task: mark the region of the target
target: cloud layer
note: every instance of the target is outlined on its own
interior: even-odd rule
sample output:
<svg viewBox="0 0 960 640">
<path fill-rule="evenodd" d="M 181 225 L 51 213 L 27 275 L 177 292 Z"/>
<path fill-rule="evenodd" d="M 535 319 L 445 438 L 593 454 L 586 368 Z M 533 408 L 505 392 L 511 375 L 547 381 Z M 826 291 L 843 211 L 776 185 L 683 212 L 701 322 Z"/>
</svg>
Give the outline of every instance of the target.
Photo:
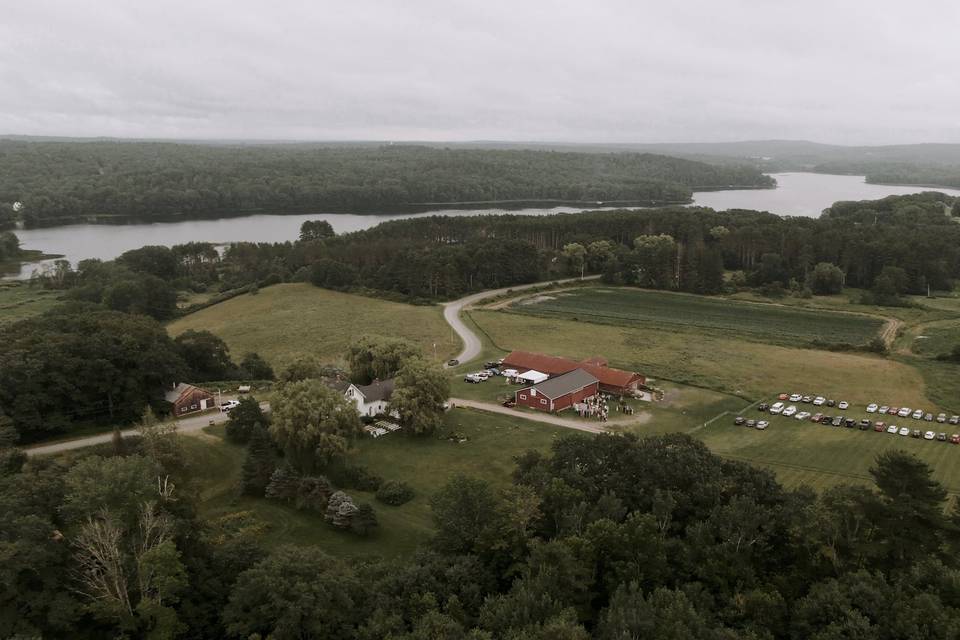
<svg viewBox="0 0 960 640">
<path fill-rule="evenodd" d="M 663 2 L 606 0 L 593 2 L 413 0 L 409 2 L 367 0 L 303 2 L 231 0 L 78 3 L 65 0 L 34 0 L 6 5 L 0 25 L 0 134 L 205 138 L 435 140 L 526 140 L 632 142 L 701 141 L 784 138 L 843 143 L 960 142 L 960 48 L 957 44 L 960 5 L 953 2 L 898 3 L 886 0 L 844 2 L 744 0 Z"/>
</svg>

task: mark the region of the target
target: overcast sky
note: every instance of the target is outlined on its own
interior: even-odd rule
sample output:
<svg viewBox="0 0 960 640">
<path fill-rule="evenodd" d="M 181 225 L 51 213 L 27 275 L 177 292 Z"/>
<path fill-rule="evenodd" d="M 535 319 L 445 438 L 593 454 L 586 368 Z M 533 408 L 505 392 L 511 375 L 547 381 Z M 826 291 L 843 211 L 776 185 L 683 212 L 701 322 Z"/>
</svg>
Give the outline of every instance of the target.
<svg viewBox="0 0 960 640">
<path fill-rule="evenodd" d="M 628 142 L 706 141 L 781 138 L 855 144 L 918 142 L 960 142 L 960 2 L 762 0 L 644 1 L 355 0 L 287 2 L 283 0 L 95 0 L 1 0 L 0 27 L 0 134 L 206 138 L 432 140 L 516 140 Z"/>
</svg>

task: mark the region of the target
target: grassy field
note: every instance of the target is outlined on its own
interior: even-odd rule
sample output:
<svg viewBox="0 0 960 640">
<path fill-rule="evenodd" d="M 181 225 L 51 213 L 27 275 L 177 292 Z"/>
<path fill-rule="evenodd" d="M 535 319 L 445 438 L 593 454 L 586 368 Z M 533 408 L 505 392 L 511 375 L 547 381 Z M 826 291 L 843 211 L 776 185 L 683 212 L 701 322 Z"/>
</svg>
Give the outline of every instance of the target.
<svg viewBox="0 0 960 640">
<path fill-rule="evenodd" d="M 924 381 L 917 369 L 904 363 L 871 355 L 785 347 L 737 339 L 734 331 L 727 337 L 678 327 L 650 327 L 641 329 L 492 311 L 476 310 L 471 315 L 502 349 L 526 349 L 581 359 L 594 355 L 604 355 L 612 366 L 638 371 L 650 377 L 714 389 L 755 399 L 788 390 L 829 395 L 864 404 L 881 398 L 890 403 L 913 406 L 934 406 L 926 395 Z"/>
<path fill-rule="evenodd" d="M 877 335 L 884 322 L 879 318 L 849 313 L 829 313 L 773 304 L 758 304 L 708 297 L 624 288 L 595 287 L 543 295 L 521 300 L 510 307 L 510 311 L 550 318 L 570 319 L 642 329 L 670 327 L 720 334 L 735 332 L 740 338 L 778 344 L 795 345 L 819 341 L 830 343 L 864 344 Z"/>
<path fill-rule="evenodd" d="M 569 431 L 557 427 L 456 408 L 446 415 L 444 433 L 456 433 L 466 437 L 468 442 L 460 443 L 438 438 L 414 439 L 395 434 L 374 440 L 362 438 L 348 457 L 350 462 L 363 465 L 387 479 L 401 480 L 410 484 L 418 494 L 413 500 L 397 508 L 378 503 L 372 494 L 350 490 L 356 500 L 373 504 L 380 523 L 380 531 L 370 538 L 362 539 L 331 529 L 319 515 L 300 511 L 266 500 L 238 496 L 235 489 L 245 454 L 243 447 L 227 443 L 222 438 L 222 428 L 214 428 L 201 437 L 183 439 L 197 470 L 201 496 L 201 515 L 207 519 L 248 509 L 269 526 L 266 543 L 271 546 L 287 543 L 317 544 L 334 553 L 394 556 L 411 552 L 432 533 L 429 499 L 453 474 L 462 473 L 485 479 L 497 486 L 508 486 L 514 465 L 513 457 L 531 448 L 547 450 L 556 436 Z"/>
<path fill-rule="evenodd" d="M 234 356 L 239 358 L 244 352 L 257 351 L 277 369 L 301 354 L 313 354 L 327 362 L 338 362 L 351 340 L 365 333 L 407 338 L 421 345 L 426 355 L 433 356 L 435 343 L 438 359 L 444 359 L 459 349 L 460 343 L 443 320 L 440 306 L 415 306 L 330 291 L 307 284 L 278 284 L 261 290 L 257 295 L 243 295 L 193 313 L 168 325 L 168 331 L 175 336 L 189 329 L 209 330 L 225 340 Z"/>
<path fill-rule="evenodd" d="M 60 301 L 61 292 L 46 290 L 36 287 L 31 287 L 25 282 L 0 282 L 0 326 L 38 315 L 56 306 Z"/>
<path fill-rule="evenodd" d="M 960 343 L 960 319 L 953 319 L 927 324 L 917 329 L 917 334 L 912 336 L 910 348 L 916 354 L 928 357 L 935 357 L 940 354 L 948 353 Z"/>
<path fill-rule="evenodd" d="M 765 432 L 733 425 L 732 417 L 726 417 L 695 433 L 717 454 L 771 469 L 786 486 L 805 484 L 819 490 L 838 484 L 872 484 L 869 470 L 878 455 L 887 450 L 900 449 L 910 452 L 931 465 L 934 470 L 934 477 L 954 494 L 960 493 L 960 446 L 884 433 L 818 425 L 810 422 L 768 415 L 771 425 Z M 892 418 L 898 425 L 950 434 L 960 431 L 959 427 L 899 418 Z M 872 416 L 862 411 L 848 411 L 849 416 L 858 419 Z M 760 418 L 763 414 L 754 410 L 744 413 L 747 418 Z M 881 419 L 872 413 L 873 420 Z"/>
</svg>

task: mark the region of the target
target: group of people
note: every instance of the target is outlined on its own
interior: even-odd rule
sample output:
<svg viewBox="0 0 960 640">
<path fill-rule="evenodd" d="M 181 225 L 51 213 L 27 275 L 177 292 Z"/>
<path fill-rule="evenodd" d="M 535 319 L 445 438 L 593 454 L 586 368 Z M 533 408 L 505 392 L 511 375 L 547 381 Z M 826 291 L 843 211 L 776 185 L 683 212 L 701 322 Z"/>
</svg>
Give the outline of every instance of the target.
<svg viewBox="0 0 960 640">
<path fill-rule="evenodd" d="M 586 398 L 583 402 L 574 404 L 574 408 L 581 417 L 595 417 L 602 422 L 606 422 L 608 418 L 609 410 L 608 404 L 606 398 L 602 395 L 596 395 Z"/>
</svg>

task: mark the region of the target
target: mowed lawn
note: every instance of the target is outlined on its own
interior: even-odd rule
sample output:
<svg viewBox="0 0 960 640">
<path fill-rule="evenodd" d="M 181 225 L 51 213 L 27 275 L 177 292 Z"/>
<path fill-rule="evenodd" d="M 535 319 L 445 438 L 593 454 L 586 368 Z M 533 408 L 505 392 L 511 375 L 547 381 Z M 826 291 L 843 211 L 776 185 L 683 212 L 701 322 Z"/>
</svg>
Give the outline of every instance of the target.
<svg viewBox="0 0 960 640">
<path fill-rule="evenodd" d="M 373 494 L 348 489 L 357 502 L 368 502 L 374 506 L 380 525 L 378 533 L 368 538 L 361 538 L 331 529 L 320 515 L 262 499 L 238 496 L 236 488 L 245 453 L 244 447 L 228 443 L 222 439 L 222 428 L 214 428 L 202 436 L 183 439 L 195 467 L 201 500 L 200 514 L 207 520 L 238 511 L 250 511 L 269 526 L 265 542 L 269 547 L 287 543 L 319 545 L 333 553 L 392 557 L 412 552 L 433 534 L 429 498 L 454 475 L 460 473 L 484 479 L 497 487 L 509 486 L 514 465 L 514 457 L 529 449 L 547 451 L 555 438 L 570 431 L 559 427 L 456 408 L 446 415 L 443 435 L 455 434 L 466 438 L 466 443 L 437 438 L 410 438 L 398 433 L 375 439 L 360 439 L 347 459 L 352 463 L 366 466 L 372 472 L 385 478 L 407 482 L 416 491 L 416 498 L 396 508 L 376 501 Z"/>
<path fill-rule="evenodd" d="M 521 349 L 577 358 L 601 355 L 607 358 L 612 366 L 639 371 L 649 377 L 706 387 L 755 399 L 786 391 L 819 394 L 862 404 L 877 402 L 907 406 L 937 408 L 925 393 L 924 379 L 915 368 L 905 363 L 866 354 L 786 347 L 738 339 L 738 332 L 731 330 L 723 335 L 675 325 L 636 327 L 589 323 L 506 312 L 475 310 L 470 315 L 489 334 L 496 345 L 504 350 Z"/>
<path fill-rule="evenodd" d="M 721 455 L 771 469 L 786 486 L 805 484 L 819 490 L 838 484 L 872 484 L 869 470 L 880 453 L 890 450 L 901 449 L 917 456 L 933 468 L 935 478 L 953 494 L 960 494 L 960 446 L 948 442 L 930 441 L 878 432 L 819 425 L 803 420 L 764 415 L 754 409 L 745 413 L 744 417 L 769 419 L 771 426 L 764 431 L 733 425 L 733 416 L 726 417 L 695 433 L 715 452 Z M 898 418 L 893 418 L 895 424 L 925 431 L 945 432 L 948 436 L 960 430 L 955 426 Z M 854 418 L 871 417 L 874 421 L 882 418 L 862 412 L 847 412 Z"/>
<path fill-rule="evenodd" d="M 680 328 L 719 333 L 735 332 L 741 338 L 788 345 L 803 344 L 818 341 L 829 343 L 864 344 L 877 335 L 884 323 L 881 319 L 865 315 L 811 310 L 781 305 L 741 302 L 721 298 L 623 288 L 590 287 L 549 294 L 521 300 L 509 307 L 512 312 L 639 328 L 674 326 Z"/>
<path fill-rule="evenodd" d="M 277 284 L 260 290 L 257 295 L 246 294 L 201 310 L 168 324 L 169 333 L 175 336 L 189 329 L 210 331 L 225 340 L 235 358 L 249 351 L 256 351 L 276 368 L 280 368 L 302 354 L 312 354 L 326 362 L 340 361 L 349 343 L 359 335 L 368 334 L 407 338 L 419 344 L 427 356 L 433 357 L 435 343 L 437 359 L 444 359 L 459 350 L 460 342 L 443 320 L 440 306 L 416 306 L 325 290 L 308 284 Z"/>
</svg>

